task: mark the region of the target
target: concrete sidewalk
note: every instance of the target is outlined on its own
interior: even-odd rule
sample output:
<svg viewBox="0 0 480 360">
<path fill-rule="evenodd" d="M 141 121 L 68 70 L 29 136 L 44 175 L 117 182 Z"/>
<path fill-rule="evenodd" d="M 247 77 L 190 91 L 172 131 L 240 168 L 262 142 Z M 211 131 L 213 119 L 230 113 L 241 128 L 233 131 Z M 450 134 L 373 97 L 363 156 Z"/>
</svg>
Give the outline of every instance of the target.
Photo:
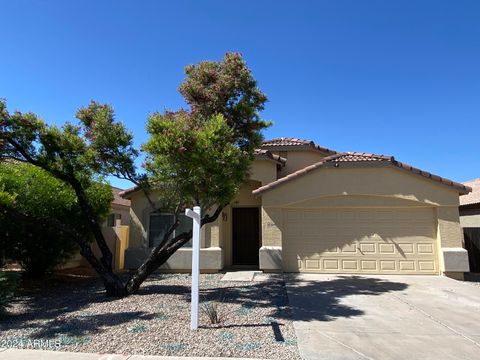
<svg viewBox="0 0 480 360">
<path fill-rule="evenodd" d="M 5 360 L 64 360 L 62 359 L 73 360 L 235 360 L 234 358 L 214 357 L 176 357 L 154 356 L 130 355 L 106 354 L 80 353 L 43 350 L 17 349 L 9 348 L 11 349 L 0 348 L 0 359 Z M 241 359 L 244 360 L 255 360 L 253 359 Z"/>
</svg>

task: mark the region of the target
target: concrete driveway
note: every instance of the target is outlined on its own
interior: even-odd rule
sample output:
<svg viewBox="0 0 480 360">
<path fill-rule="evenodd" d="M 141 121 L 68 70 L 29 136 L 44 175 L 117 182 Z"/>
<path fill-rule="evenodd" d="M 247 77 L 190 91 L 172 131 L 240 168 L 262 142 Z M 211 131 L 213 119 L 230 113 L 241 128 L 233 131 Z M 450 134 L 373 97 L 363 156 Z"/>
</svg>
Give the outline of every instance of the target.
<svg viewBox="0 0 480 360">
<path fill-rule="evenodd" d="M 432 359 L 480 359 L 480 284 L 455 281 L 446 277 L 423 276 L 343 276 L 304 274 L 300 275 L 288 274 L 286 278 L 287 289 L 301 356 L 305 359 L 413 359 L 417 360 Z"/>
</svg>

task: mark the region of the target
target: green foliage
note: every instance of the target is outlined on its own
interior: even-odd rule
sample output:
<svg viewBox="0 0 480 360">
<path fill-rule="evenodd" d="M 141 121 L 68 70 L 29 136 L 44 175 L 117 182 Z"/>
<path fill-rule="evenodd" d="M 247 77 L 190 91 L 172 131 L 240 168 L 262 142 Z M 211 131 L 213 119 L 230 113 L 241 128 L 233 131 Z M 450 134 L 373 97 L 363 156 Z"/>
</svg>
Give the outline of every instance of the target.
<svg viewBox="0 0 480 360">
<path fill-rule="evenodd" d="M 60 180 L 71 184 L 76 181 L 89 183 L 96 177 L 100 175 L 112 175 L 129 179 L 136 179 L 134 161 L 138 153 L 133 147 L 133 135 L 127 131 L 122 123 L 115 121 L 112 107 L 108 105 L 103 105 L 93 101 L 86 107 L 77 111 L 78 125 L 67 122 L 61 128 L 47 124 L 33 113 L 7 112 L 6 103 L 0 99 L 0 145 L 0 156 L 4 158 L 12 158 L 31 163 L 46 170 Z"/>
<path fill-rule="evenodd" d="M 0 160 L 28 163 L 46 172 L 66 187 L 62 190 L 70 191 L 74 194 L 75 208 L 80 210 L 81 216 L 74 217 L 79 213 L 71 215 L 64 221 L 60 218 L 69 212 L 51 212 L 43 217 L 31 206 L 24 206 L 16 199 L 12 202 L 12 198 L 4 193 L 21 193 L 4 188 L 0 196 L 0 211 L 6 216 L 38 224 L 43 221 L 41 227 L 56 229 L 54 241 L 64 238 L 75 241 L 83 255 L 102 278 L 108 296 L 124 296 L 126 292 L 125 286 L 112 269 L 113 258 L 101 230 L 100 219 L 103 213 L 97 209 L 102 203 L 103 196 L 98 196 L 99 184 L 105 175 L 112 175 L 133 181 L 137 185 L 143 182 L 144 178 L 135 173 L 134 161 L 138 153 L 133 146 L 132 134 L 127 131 L 123 125 L 114 119 L 113 110 L 110 106 L 91 102 L 88 107 L 80 109 L 77 113 L 78 124 L 66 123 L 61 127 L 49 125 L 31 113 L 9 112 L 4 101 L 0 99 Z M 26 239 L 30 237 L 29 243 L 36 247 L 40 242 L 28 232 L 20 237 L 9 231 L 8 236 Z M 88 242 L 91 233 L 100 249 L 101 257 L 94 254 Z M 45 268 L 48 256 L 43 264 L 35 264 L 35 268 Z M 72 226 L 67 219 L 71 219 L 77 223 Z M 42 201 L 40 207 L 48 202 Z"/>
<path fill-rule="evenodd" d="M 222 115 L 216 115 L 202 122 L 197 122 L 184 112 L 151 115 L 146 129 L 150 134 L 150 140 L 143 146 L 149 155 L 145 164 L 155 187 L 160 188 L 163 195 L 164 207 L 174 207 L 177 203 L 186 204 L 200 204 L 207 208 L 217 204 L 225 204 L 229 202 L 244 181 L 250 164 L 250 155 L 244 153 L 232 142 L 233 136 L 233 131 L 227 124 Z"/>
<path fill-rule="evenodd" d="M 77 198 L 71 188 L 45 171 L 32 165 L 14 162 L 0 163 L 0 202 L 4 205 L 14 207 L 18 211 L 40 218 L 54 218 L 74 229 L 89 239 L 91 238 L 86 220 L 77 202 Z M 78 248 L 70 236 L 61 232 L 57 229 L 41 224 L 29 222 L 20 222 L 11 218 L 8 213 L 0 213 L 0 247 L 5 252 L 4 256 L 21 262 L 28 275 L 35 276 L 41 276 L 46 272 L 70 258 Z M 91 182 L 86 188 L 86 194 L 100 222 L 108 215 L 112 198 L 111 188 L 103 183 Z"/>
<path fill-rule="evenodd" d="M 15 289 L 16 289 L 19 277 L 19 273 L 9 272 L 0 272 L 0 317 L 4 315 L 14 294 Z"/>
<path fill-rule="evenodd" d="M 147 154 L 146 168 L 153 186 L 161 190 L 164 208 L 169 208 L 173 210 L 182 205 L 199 205 L 206 209 L 218 205 L 222 206 L 228 204 L 248 178 L 248 171 L 253 159 L 254 150 L 260 145 L 262 138 L 261 131 L 270 124 L 260 119 L 259 114 L 266 100 L 266 96 L 258 89 L 250 71 L 240 54 L 228 53 L 221 62 L 208 61 L 186 67 L 187 76 L 180 88 L 180 92 L 191 107 L 191 111 L 156 113 L 150 116 L 147 123 L 147 130 L 151 137 L 143 147 Z"/>
<path fill-rule="evenodd" d="M 128 131 L 122 123 L 115 121 L 113 107 L 92 101 L 88 106 L 79 110 L 76 115 L 84 127 L 84 135 L 88 146 L 89 166 L 98 173 L 111 175 L 128 178 L 134 176 L 135 172 L 135 168 L 133 160 L 138 156 L 138 151 L 132 147 L 133 137 L 132 133 Z"/>
<path fill-rule="evenodd" d="M 220 318 L 218 312 L 218 304 L 213 302 L 207 301 L 208 302 L 204 302 L 201 304 L 201 308 L 202 312 L 206 314 L 211 324 L 216 324 L 220 323 Z"/>
<path fill-rule="evenodd" d="M 260 119 L 259 111 L 263 110 L 267 97 L 261 91 L 240 53 L 227 53 L 221 62 L 209 61 L 201 62 L 197 65 L 188 65 L 185 70 L 187 77 L 178 89 L 184 97 L 186 102 L 190 105 L 193 116 L 207 119 L 216 114 L 222 114 L 234 132 L 235 143 L 244 151 L 251 152 L 260 146 L 262 139 L 260 131 L 270 125 L 270 123 Z"/>
</svg>

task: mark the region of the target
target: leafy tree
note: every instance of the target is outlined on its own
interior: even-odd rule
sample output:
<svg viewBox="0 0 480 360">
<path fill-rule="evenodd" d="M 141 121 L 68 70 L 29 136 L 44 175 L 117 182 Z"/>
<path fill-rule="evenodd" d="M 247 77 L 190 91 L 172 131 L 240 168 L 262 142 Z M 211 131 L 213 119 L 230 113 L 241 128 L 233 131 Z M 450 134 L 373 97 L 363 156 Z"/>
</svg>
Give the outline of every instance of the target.
<svg viewBox="0 0 480 360">
<path fill-rule="evenodd" d="M 86 188 L 96 176 L 112 175 L 131 181 L 144 191 L 154 209 L 155 205 L 149 196 L 152 191 L 159 190 L 164 198 L 163 208 L 169 208 L 177 215 L 185 205 L 198 205 L 211 210 L 202 217 L 202 225 L 214 221 L 248 176 L 248 169 L 253 159 L 254 149 L 259 146 L 262 139 L 260 131 L 270 125 L 258 117 L 267 98 L 258 88 L 249 69 L 240 54 L 228 53 L 221 62 L 208 61 L 186 67 L 186 78 L 179 89 L 191 109 L 176 112 L 154 113 L 148 120 L 147 129 L 152 138 L 143 146 L 147 156 L 146 168 L 148 176 L 137 174 L 134 164 L 138 151 L 132 146 L 132 136 L 121 123 L 115 121 L 112 107 L 92 102 L 77 112 L 78 125 L 67 123 L 61 128 L 48 125 L 33 114 L 9 113 L 4 102 L 0 102 L 0 132 L 1 156 L 36 165 L 71 187 L 75 194 L 84 219 L 103 255 L 99 258 L 94 256 L 89 244 L 79 232 L 53 219 L 48 219 L 48 224 L 68 233 L 79 246 L 82 254 L 102 278 L 108 296 L 123 296 L 136 292 L 144 280 L 179 248 L 191 238 L 191 232 L 185 232 L 170 238 L 178 224 L 178 219 L 167 232 L 163 240 L 154 248 L 146 260 L 125 283 L 112 271 L 112 256 L 102 235 L 95 210 L 86 193 Z M 17 209 L 9 194 L 0 192 L 0 210 L 18 218 L 39 223 L 39 218 Z"/>
<path fill-rule="evenodd" d="M 73 191 L 82 214 L 82 219 L 100 249 L 101 254 L 99 258 L 94 255 L 88 238 L 74 228 L 52 217 L 43 217 L 20 210 L 11 194 L 4 191 L 0 195 L 0 211 L 19 221 L 27 221 L 38 224 L 47 224 L 68 235 L 78 244 L 81 253 L 102 278 L 108 296 L 122 296 L 126 294 L 125 286 L 112 269 L 113 257 L 102 233 L 99 218 L 87 191 L 100 175 L 113 174 L 120 177 L 134 177 L 134 160 L 137 152 L 132 146 L 132 135 L 128 133 L 122 124 L 114 121 L 113 110 L 109 106 L 91 102 L 88 107 L 80 109 L 77 113 L 78 125 L 67 123 L 61 128 L 47 124 L 32 113 L 8 112 L 4 101 L 0 103 L 0 143 L 2 143 L 0 154 L 2 158 L 28 163 L 42 169 L 52 176 L 61 181 Z"/>
<path fill-rule="evenodd" d="M 186 79 L 178 89 L 190 106 L 190 111 L 182 109 L 176 112 L 153 113 L 147 121 L 147 128 L 150 138 L 143 148 L 147 155 L 146 168 L 151 187 L 157 190 L 162 196 L 161 208 L 173 212 L 176 220 L 163 239 L 137 271 L 127 285 L 129 291 L 135 291 L 144 279 L 162 264 L 191 238 L 191 232 L 178 233 L 174 238 L 170 237 L 178 224 L 178 213 L 186 206 L 197 205 L 202 207 L 205 213 L 202 219 L 201 225 L 215 221 L 221 211 L 233 198 L 241 186 L 248 178 L 248 170 L 253 160 L 254 150 L 260 146 L 262 139 L 261 130 L 267 127 L 271 124 L 261 119 L 259 114 L 268 98 L 258 89 L 256 82 L 241 55 L 237 53 L 227 53 L 221 62 L 208 61 L 186 67 Z"/>
<path fill-rule="evenodd" d="M 3 191 L 13 195 L 16 209 L 34 216 L 52 218 L 74 229 L 87 238 L 92 238 L 77 204 L 75 193 L 66 184 L 39 168 L 29 164 L 13 162 L 0 163 L 0 185 Z M 11 218 L 8 213 L 0 214 L 0 247 L 4 252 L 4 257 L 19 261 L 29 276 L 39 277 L 50 271 L 70 258 L 78 249 L 77 244 L 72 240 L 70 235 L 44 223 L 18 222 Z M 112 198 L 110 185 L 98 182 L 92 182 L 86 189 L 88 200 L 92 206 L 99 222 L 104 220 L 109 211 Z"/>
</svg>

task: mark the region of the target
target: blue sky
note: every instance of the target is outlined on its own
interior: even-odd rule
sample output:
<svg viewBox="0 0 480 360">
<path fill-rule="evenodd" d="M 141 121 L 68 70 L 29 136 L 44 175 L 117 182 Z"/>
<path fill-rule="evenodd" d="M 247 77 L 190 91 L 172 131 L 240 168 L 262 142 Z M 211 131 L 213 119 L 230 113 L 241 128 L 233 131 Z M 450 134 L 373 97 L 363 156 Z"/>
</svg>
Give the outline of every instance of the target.
<svg viewBox="0 0 480 360">
<path fill-rule="evenodd" d="M 480 177 L 480 1 L 357 1 L 142 1 L 0 1 L 1 15 L 0 97 L 6 98 L 10 110 L 33 111 L 49 122 L 58 124 L 74 120 L 74 112 L 92 99 L 113 105 L 117 115 L 134 133 L 137 146 L 146 140 L 145 121 L 149 113 L 185 106 L 177 88 L 184 76 L 184 65 L 208 59 L 220 60 L 226 51 L 242 51 L 261 88 L 270 97 L 262 116 L 275 124 L 264 133 L 266 138 L 284 136 L 310 139 L 323 146 L 342 151 L 361 151 L 393 155 L 399 160 L 457 181 Z M 114 185 L 129 187 L 128 183 L 111 180 Z"/>
</svg>

